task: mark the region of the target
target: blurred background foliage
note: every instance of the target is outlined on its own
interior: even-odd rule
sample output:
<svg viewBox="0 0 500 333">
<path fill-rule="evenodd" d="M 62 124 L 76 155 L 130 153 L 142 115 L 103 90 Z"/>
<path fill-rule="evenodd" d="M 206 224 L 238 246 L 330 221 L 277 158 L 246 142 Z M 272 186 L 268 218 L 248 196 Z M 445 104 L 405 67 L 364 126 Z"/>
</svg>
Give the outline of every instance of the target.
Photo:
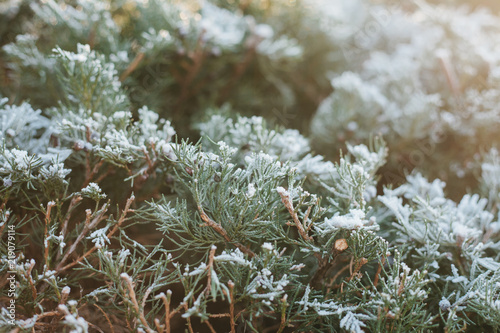
<svg viewBox="0 0 500 333">
<path fill-rule="evenodd" d="M 254 0 L 186 1 L 134 0 L 97 1 L 11 0 L 0 2 L 0 94 L 9 98 L 10 105 L 28 101 L 36 108 L 45 109 L 56 105 L 63 97 L 55 76 L 58 69 L 50 53 L 54 47 L 75 52 L 77 43 L 88 44 L 113 64 L 129 96 L 134 111 L 145 105 L 171 121 L 181 137 L 199 138 L 198 124 L 209 119 L 212 114 L 236 115 L 261 115 L 277 126 L 297 129 L 311 139 L 313 150 L 335 160 L 346 142 L 366 143 L 370 136 L 382 134 L 392 152 L 387 165 L 381 170 L 382 184 L 403 182 L 406 174 L 417 167 L 430 178 L 439 177 L 448 182 L 448 191 L 457 198 L 467 189 L 474 188 L 484 154 L 500 142 L 497 132 L 500 116 L 497 107 L 500 97 L 496 87 L 500 65 L 497 47 L 500 29 L 497 13 L 500 5 L 494 1 L 373 1 Z"/>
</svg>

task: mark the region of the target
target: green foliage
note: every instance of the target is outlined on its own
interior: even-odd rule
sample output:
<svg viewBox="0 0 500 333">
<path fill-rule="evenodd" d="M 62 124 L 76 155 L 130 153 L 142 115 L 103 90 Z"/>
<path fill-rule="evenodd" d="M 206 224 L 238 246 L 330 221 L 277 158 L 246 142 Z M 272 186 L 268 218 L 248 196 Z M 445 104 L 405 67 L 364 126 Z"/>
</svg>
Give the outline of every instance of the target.
<svg viewBox="0 0 500 333">
<path fill-rule="evenodd" d="M 497 57 L 491 40 L 499 27 L 494 14 L 417 1 L 406 4 L 336 1 L 336 6 L 318 1 L 15 1 L 8 11 L 0 4 L 0 15 L 16 24 L 0 26 L 2 36 L 0 106 L 0 331 L 26 332 L 226 332 L 487 332 L 500 329 L 500 220 L 500 163 L 494 135 L 498 118 Z M 448 193 L 445 181 L 459 178 Z M 395 171 L 405 158 L 411 163 Z M 471 31 L 455 28 L 467 23 Z M 367 28 L 378 21 L 375 33 Z"/>
</svg>

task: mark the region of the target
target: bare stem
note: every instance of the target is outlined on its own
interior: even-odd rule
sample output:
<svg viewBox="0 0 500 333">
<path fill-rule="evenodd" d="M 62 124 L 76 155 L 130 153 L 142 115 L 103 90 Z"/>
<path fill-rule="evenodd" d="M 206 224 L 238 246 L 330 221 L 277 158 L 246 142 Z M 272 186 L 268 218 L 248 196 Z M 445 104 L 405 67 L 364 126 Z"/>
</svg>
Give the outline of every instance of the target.
<svg viewBox="0 0 500 333">
<path fill-rule="evenodd" d="M 362 267 L 364 265 L 369 261 L 365 258 L 361 258 L 356 264 L 356 265 L 354 269 L 351 274 L 351 275 L 348 279 L 348 281 L 352 280 L 357 274 Z"/>
<path fill-rule="evenodd" d="M 111 330 L 111 333 L 115 333 L 114 328 L 108 316 L 104 310 L 96 304 L 94 304 L 95 308 L 96 306 L 104 316 L 106 319 Z"/>
<path fill-rule="evenodd" d="M 139 52 L 133 60 L 129 65 L 125 71 L 121 74 L 119 78 L 120 82 L 123 82 L 131 73 L 135 71 L 138 66 L 142 61 L 144 58 L 145 54 L 143 52 Z"/>
<path fill-rule="evenodd" d="M 375 276 L 373 285 L 374 285 L 375 289 L 376 288 L 378 284 L 380 275 L 382 268 L 382 266 L 385 264 L 386 258 L 384 255 L 379 263 Z"/>
<path fill-rule="evenodd" d="M 191 318 L 189 317 L 187 317 L 188 329 L 190 333 L 194 333 L 194 332 L 191 322 Z M 188 306 L 186 302 L 185 302 L 181 304 L 183 305 L 183 306 L 186 311 L 188 310 Z"/>
<path fill-rule="evenodd" d="M 84 228 L 70 248 L 65 254 L 63 258 L 60 262 L 58 266 L 56 267 L 56 271 L 60 271 L 62 266 L 66 262 L 70 255 L 72 255 L 76 249 L 78 245 L 84 238 L 90 230 L 98 225 L 103 218 L 109 206 L 107 203 L 102 206 L 100 213 L 98 214 L 91 220 L 92 214 L 91 210 L 89 209 L 86 210 L 86 219 L 84 224 Z"/>
<path fill-rule="evenodd" d="M 132 212 L 133 211 L 130 207 L 135 198 L 133 195 L 127 201 L 124 209 L 120 218 L 113 228 L 106 236 L 109 240 L 121 226 L 125 220 L 128 212 Z M 63 261 L 60 263 L 56 269 L 57 273 L 64 271 L 76 265 L 86 258 L 98 248 L 94 246 L 84 254 L 77 259 L 71 263 L 67 264 L 66 266 L 62 267 Z"/>
<path fill-rule="evenodd" d="M 31 274 L 33 267 L 34 269 L 35 263 L 34 261 L 31 261 L 30 265 L 26 271 L 26 275 L 27 279 L 29 282 L 31 290 L 33 296 L 33 300 L 37 301 L 36 300 L 37 296 L 37 291 Z"/>
<path fill-rule="evenodd" d="M 231 333 L 236 333 L 235 325 L 234 308 L 234 284 L 232 281 L 228 281 L 228 285 L 230 294 L 230 319 Z"/>
<path fill-rule="evenodd" d="M 207 319 L 206 321 L 203 322 L 208 326 L 208 327 L 211 333 L 217 333 L 213 327 Z"/>
<path fill-rule="evenodd" d="M 287 299 L 288 294 L 285 294 L 282 299 L 281 319 L 279 328 L 277 332 L 278 333 L 284 332 L 283 331 L 286 325 L 286 310 L 288 306 Z"/>
<path fill-rule="evenodd" d="M 66 234 L 67 233 L 67 229 L 69 221 L 72 215 L 73 210 L 82 199 L 82 197 L 78 195 L 73 197 L 68 208 L 66 216 L 61 229 L 61 233 L 64 238 Z"/>
<path fill-rule="evenodd" d="M 248 248 L 242 244 L 237 242 L 233 242 L 227 234 L 227 233 L 223 227 L 219 224 L 214 221 L 204 212 L 203 208 L 199 205 L 198 204 L 198 209 L 201 217 L 202 219 L 206 224 L 208 226 L 215 230 L 218 233 L 229 243 L 233 244 L 239 249 L 243 252 L 247 254 L 251 257 L 255 257 L 255 253 Z"/>
<path fill-rule="evenodd" d="M 211 278 L 213 267 L 214 255 L 215 257 L 215 252 L 217 248 L 215 245 L 213 245 L 210 252 L 209 257 L 209 262 L 207 268 L 208 272 L 207 275 L 207 284 L 205 292 L 206 296 L 207 295 L 210 293 L 211 287 Z"/>
<path fill-rule="evenodd" d="M 47 237 L 48 239 L 48 226 L 50 223 L 50 219 L 51 211 L 52 207 L 56 205 L 56 203 L 52 201 L 50 201 L 47 205 L 47 210 L 45 216 L 45 222 L 44 239 L 44 243 L 45 247 L 44 252 L 44 258 L 45 266 L 48 271 L 49 267 L 48 258 L 49 256 L 49 243 Z"/>
<path fill-rule="evenodd" d="M 294 209 L 292 201 L 290 199 L 289 195 L 280 191 L 279 193 L 282 201 L 285 206 L 293 219 L 294 222 L 302 238 L 307 241 L 312 241 L 313 237 L 307 235 L 307 233 L 304 229 L 303 225 L 300 221 L 297 214 Z"/>
<path fill-rule="evenodd" d="M 147 333 L 154 333 L 154 330 L 151 329 L 148 324 L 145 318 L 144 313 L 140 308 L 136 298 L 136 296 L 131 278 L 126 273 L 122 273 L 121 278 L 124 280 L 126 285 L 128 289 L 130 299 L 135 310 L 139 317 L 139 319 L 146 329 Z"/>
</svg>

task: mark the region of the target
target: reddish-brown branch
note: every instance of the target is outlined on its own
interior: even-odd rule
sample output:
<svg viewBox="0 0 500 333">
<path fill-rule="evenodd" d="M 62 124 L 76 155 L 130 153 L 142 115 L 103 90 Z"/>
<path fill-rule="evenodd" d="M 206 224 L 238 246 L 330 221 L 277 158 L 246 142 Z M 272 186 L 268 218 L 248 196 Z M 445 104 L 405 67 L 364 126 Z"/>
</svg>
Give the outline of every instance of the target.
<svg viewBox="0 0 500 333">
<path fill-rule="evenodd" d="M 450 64 L 449 59 L 446 55 L 442 55 L 438 57 L 441 66 L 443 70 L 448 84 L 452 92 L 456 98 L 459 98 L 461 90 L 460 84 L 456 74 Z"/>
<path fill-rule="evenodd" d="M 82 199 L 82 197 L 80 196 L 76 196 L 74 197 L 73 197 L 68 208 L 66 216 L 61 229 L 61 233 L 64 238 L 66 235 L 68 224 L 72 214 L 73 210 Z"/>
<path fill-rule="evenodd" d="M 332 288 L 333 283 L 335 282 L 338 277 L 350 267 L 351 266 L 347 265 L 342 268 L 330 279 L 329 284 L 327 290 L 327 294 L 329 293 Z"/>
<path fill-rule="evenodd" d="M 59 264 L 56 268 L 56 271 L 59 271 L 61 267 L 75 251 L 79 243 L 83 240 L 86 235 L 93 227 L 97 226 L 102 219 L 106 211 L 107 211 L 108 205 L 104 204 L 102 208 L 100 213 L 91 220 L 92 214 L 91 210 L 89 209 L 86 210 L 86 218 L 82 232 L 78 236 L 76 240 L 65 254 Z"/>
<path fill-rule="evenodd" d="M 107 171 L 99 176 L 94 182 L 98 184 L 104 179 L 115 172 L 115 169 L 113 167 L 109 166 Z"/>
<path fill-rule="evenodd" d="M 45 217 L 45 221 L 44 240 L 44 259 L 45 265 L 47 270 L 49 270 L 49 265 L 48 261 L 49 255 L 49 243 L 47 239 L 48 237 L 48 226 L 50 223 L 50 219 L 51 211 L 52 207 L 56 205 L 53 201 L 50 201 L 47 205 L 47 209 Z"/>
<path fill-rule="evenodd" d="M 405 282 L 407 277 L 406 274 L 406 272 L 403 272 L 403 276 L 402 276 L 398 290 L 398 296 L 401 296 L 402 292 L 403 294 Z"/>
<path fill-rule="evenodd" d="M 59 311 L 49 311 L 51 312 L 46 312 L 37 315 L 37 321 L 46 317 L 55 316 L 59 315 L 62 316 L 61 312 Z"/>
<path fill-rule="evenodd" d="M 235 326 L 234 307 L 234 284 L 232 281 L 228 281 L 228 284 L 230 296 L 230 314 L 229 312 L 230 317 L 230 321 L 231 333 L 236 333 L 236 328 L 235 330 L 236 324 Z"/>
<path fill-rule="evenodd" d="M 254 45 L 249 48 L 245 54 L 243 60 L 235 66 L 234 71 L 231 77 L 227 83 L 222 89 L 218 99 L 218 104 L 224 103 L 239 79 L 241 78 L 243 74 L 244 74 L 254 58 L 256 53 L 256 46 L 258 45 Z"/>
<path fill-rule="evenodd" d="M 157 318 L 155 318 L 154 321 L 154 323 L 158 332 L 160 333 L 164 333 L 164 329 L 165 327 L 161 325 L 160 320 Z"/>
<path fill-rule="evenodd" d="M 190 85 L 193 81 L 201 69 L 203 62 L 205 58 L 205 52 L 203 48 L 203 33 L 201 33 L 197 41 L 197 45 L 193 52 L 187 55 L 191 59 L 191 63 L 184 63 L 184 66 L 187 71 L 186 75 L 183 77 L 180 75 L 174 75 L 180 85 L 181 91 L 176 105 L 180 105 L 192 95 Z"/>
<path fill-rule="evenodd" d="M 190 333 L 194 333 L 193 327 L 192 326 L 191 319 L 192 318 L 188 317 L 187 318 L 188 329 Z M 181 304 L 183 305 L 183 306 L 186 311 L 188 311 L 188 306 L 186 302 L 185 302 Z"/>
<path fill-rule="evenodd" d="M 386 259 L 386 258 L 384 255 L 379 263 L 375 276 L 373 285 L 374 285 L 375 289 L 376 288 L 378 284 L 380 275 L 382 268 L 385 263 Z"/>
<path fill-rule="evenodd" d="M 216 246 L 212 246 L 209 256 L 209 262 L 207 268 L 208 273 L 207 274 L 207 284 L 205 292 L 206 296 L 207 295 L 210 293 L 211 287 L 211 277 L 213 268 L 213 264 L 214 260 L 215 252 L 217 248 Z"/>
<path fill-rule="evenodd" d="M 244 253 L 248 254 L 250 257 L 254 257 L 255 253 L 245 246 L 244 245 L 237 242 L 233 242 L 227 234 L 227 233 L 223 227 L 219 224 L 214 221 L 204 212 L 203 208 L 199 205 L 198 206 L 198 210 L 202 219 L 205 223 L 206 225 L 210 227 L 223 237 L 227 242 L 232 244 L 234 245 Z"/>
<path fill-rule="evenodd" d="M 153 333 L 154 331 L 149 326 L 146 319 L 145 318 L 143 309 L 141 310 L 137 301 L 136 295 L 133 286 L 131 278 L 128 275 L 122 274 L 121 278 L 124 280 L 127 287 L 130 300 L 136 312 L 139 317 L 139 319 L 146 329 L 147 333 Z"/>
<path fill-rule="evenodd" d="M 109 326 L 111 330 L 111 333 L 115 333 L 114 328 L 110 320 L 110 319 L 104 310 L 96 304 L 94 304 L 95 308 L 96 306 L 104 316 L 107 321 Z"/>
<path fill-rule="evenodd" d="M 163 298 L 165 309 L 166 316 L 165 321 L 166 333 L 170 333 L 170 317 L 171 319 L 170 310 L 170 297 L 172 293 L 169 289 L 167 292 L 167 297 L 163 296 Z"/>
<path fill-rule="evenodd" d="M 364 265 L 369 261 L 365 258 L 361 258 L 356 264 L 356 265 L 353 271 L 348 279 L 348 281 L 351 281 L 357 274 L 362 267 Z"/>
<path fill-rule="evenodd" d="M 83 184 L 82 183 L 82 188 L 86 187 L 92 180 L 93 178 L 98 172 L 104 161 L 102 160 L 95 164 L 91 171 L 90 168 L 90 155 L 87 151 L 86 166 L 87 170 L 86 174 L 86 178 Z"/>
<path fill-rule="evenodd" d="M 135 199 L 132 195 L 127 201 L 125 207 L 119 220 L 114 226 L 110 232 L 108 232 L 107 237 L 109 240 L 121 226 L 125 220 L 128 213 L 134 211 L 130 207 L 132 203 Z M 76 265 L 86 258 L 98 248 L 94 246 L 84 254 L 77 259 L 71 263 L 66 265 L 67 266 L 61 267 L 63 262 L 62 260 L 56 269 L 57 273 L 64 271 Z"/>
<path fill-rule="evenodd" d="M 139 65 L 143 60 L 145 56 L 145 55 L 143 52 L 139 52 L 133 60 L 129 65 L 125 71 L 121 74 L 119 78 L 120 82 L 122 82 L 133 72 L 134 72 Z"/>
<path fill-rule="evenodd" d="M 153 291 L 151 287 L 149 287 L 146 291 L 143 297 L 141 304 L 142 309 L 144 309 L 146 304 L 147 299 L 152 291 Z"/>
<path fill-rule="evenodd" d="M 207 319 L 206 321 L 203 322 L 208 326 L 208 327 L 211 333 L 217 333 L 213 327 L 209 322 Z"/>
<path fill-rule="evenodd" d="M 280 191 L 279 194 L 283 203 L 287 209 L 293 219 L 294 222 L 302 238 L 307 241 L 312 241 L 313 237 L 307 235 L 307 233 L 304 229 L 303 225 L 300 221 L 298 216 L 294 209 L 292 201 L 290 199 L 289 195 Z"/>
<path fill-rule="evenodd" d="M 33 279 L 31 275 L 32 269 L 33 269 L 35 265 L 34 261 L 33 260 L 30 264 L 29 268 L 26 271 L 26 277 L 29 282 L 31 291 L 32 292 L 33 300 L 37 301 L 36 300 L 37 296 L 37 292 Z"/>
<path fill-rule="evenodd" d="M 280 325 L 277 332 L 278 333 L 284 332 L 283 331 L 286 325 L 286 309 L 288 305 L 287 302 L 287 294 L 285 294 L 282 299 L 282 305 L 281 318 Z"/>
</svg>

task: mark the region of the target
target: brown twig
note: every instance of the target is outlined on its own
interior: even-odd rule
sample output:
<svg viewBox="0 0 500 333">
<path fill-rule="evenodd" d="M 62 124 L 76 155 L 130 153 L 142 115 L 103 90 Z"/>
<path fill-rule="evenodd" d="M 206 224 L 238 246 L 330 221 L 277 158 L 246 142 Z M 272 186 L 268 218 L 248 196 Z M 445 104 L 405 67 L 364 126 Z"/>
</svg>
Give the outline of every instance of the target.
<svg viewBox="0 0 500 333">
<path fill-rule="evenodd" d="M 162 325 L 161 324 L 159 319 L 157 318 L 155 318 L 154 321 L 154 323 L 158 332 L 161 333 L 165 332 L 164 331 L 164 326 Z"/>
<path fill-rule="evenodd" d="M 130 74 L 136 70 L 139 65 L 143 60 L 145 56 L 146 55 L 142 52 L 139 52 L 133 60 L 129 65 L 125 71 L 121 74 L 119 78 L 120 82 L 123 82 Z"/>
<path fill-rule="evenodd" d="M 381 260 L 381 262 L 379 262 L 377 270 L 375 275 L 374 282 L 373 284 L 375 288 L 376 288 L 378 284 L 381 271 L 384 264 L 385 264 L 386 258 L 384 255 Z"/>
<path fill-rule="evenodd" d="M 330 279 L 326 294 L 328 294 L 332 288 L 332 286 L 336 279 L 351 266 L 347 265 L 346 265 L 342 268 Z"/>
<path fill-rule="evenodd" d="M 235 284 L 230 280 L 228 282 L 230 301 L 230 314 L 229 312 L 230 318 L 231 333 L 236 333 L 235 325 L 234 308 L 234 288 Z"/>
<path fill-rule="evenodd" d="M 82 197 L 78 195 L 79 196 L 74 196 L 70 202 L 65 219 L 63 222 L 62 226 L 61 231 L 62 236 L 65 237 L 67 230 L 68 224 L 71 217 L 72 213 L 74 209 L 77 205 L 82 199 Z"/>
<path fill-rule="evenodd" d="M 51 211 L 52 207 L 56 205 L 56 203 L 52 201 L 50 201 L 47 205 L 47 210 L 45 216 L 45 220 L 44 241 L 44 260 L 46 269 L 49 270 L 49 262 L 48 264 L 49 250 L 48 233 L 48 226 L 50 223 L 50 219 Z"/>
<path fill-rule="evenodd" d="M 359 271 L 362 267 L 364 265 L 369 261 L 365 258 L 361 258 L 356 264 L 356 265 L 349 278 L 348 277 L 348 281 L 351 281 L 354 277 Z"/>
<path fill-rule="evenodd" d="M 126 285 L 128 289 L 128 293 L 133 306 L 136 312 L 139 317 L 139 319 L 146 329 L 147 333 L 155 333 L 153 332 L 155 331 L 150 328 L 144 315 L 143 309 L 141 310 L 137 301 L 135 292 L 133 287 L 133 283 L 129 275 L 125 273 L 122 273 L 121 276 L 122 280 L 124 280 Z"/>
<path fill-rule="evenodd" d="M 95 308 L 96 306 L 104 316 L 107 321 L 109 326 L 111 330 L 111 333 L 115 333 L 114 328 L 110 320 L 110 319 L 104 310 L 96 304 L 94 304 Z"/>
<path fill-rule="evenodd" d="M 101 208 L 101 212 L 91 220 L 92 214 L 91 210 L 89 209 L 86 210 L 86 219 L 84 224 L 84 228 L 70 248 L 65 254 L 59 264 L 56 268 L 56 271 L 60 271 L 62 266 L 67 260 L 71 254 L 75 251 L 78 245 L 84 238 L 90 230 L 97 226 L 101 221 L 103 219 L 104 215 L 107 211 L 109 204 L 105 203 Z"/>
<path fill-rule="evenodd" d="M 149 177 L 151 175 L 155 176 L 156 175 L 155 170 L 158 163 L 158 159 L 151 159 L 148 152 L 144 148 L 143 152 L 148 166 L 147 168 L 140 169 L 142 170 L 137 174 L 142 174 L 142 177 L 138 177 L 133 181 L 133 185 L 130 190 L 130 194 L 137 192 L 142 186 L 144 183 Z"/>
<path fill-rule="evenodd" d="M 193 326 L 192 328 L 191 318 L 189 317 L 187 317 L 188 329 L 190 333 L 194 333 Z M 185 302 L 181 304 L 183 305 L 183 306 L 186 311 L 188 311 L 188 304 Z"/>
<path fill-rule="evenodd" d="M 141 306 L 144 310 L 145 306 L 146 301 L 150 294 L 153 290 L 150 286 L 146 291 L 144 295 L 141 303 Z"/>
<path fill-rule="evenodd" d="M 402 296 L 401 295 L 404 289 L 405 282 L 407 275 L 406 276 L 406 271 L 404 271 L 398 288 L 398 296 Z"/>
<path fill-rule="evenodd" d="M 211 287 L 211 277 L 213 268 L 213 264 L 214 260 L 215 252 L 217 248 L 215 245 L 212 245 L 211 250 L 209 256 L 209 262 L 207 268 L 208 273 L 207 274 L 207 285 L 205 290 L 205 294 L 208 295 L 210 293 Z"/>
<path fill-rule="evenodd" d="M 279 194 L 283 203 L 287 209 L 291 216 L 297 228 L 299 233 L 304 240 L 308 241 L 312 241 L 313 237 L 312 236 L 308 236 L 306 230 L 305 232 L 303 224 L 300 221 L 298 217 L 297 213 L 294 209 L 292 201 L 291 201 L 288 193 L 283 191 L 278 191 Z"/>
<path fill-rule="evenodd" d="M 94 329 L 98 332 L 100 333 L 104 333 L 104 331 L 96 325 L 88 321 L 86 322 Z"/>
<path fill-rule="evenodd" d="M 242 244 L 237 242 L 233 242 L 227 234 L 227 233 L 223 227 L 219 224 L 214 221 L 204 212 L 203 208 L 199 205 L 198 206 L 198 210 L 202 219 L 205 223 L 205 225 L 210 227 L 218 233 L 229 243 L 233 244 L 239 249 L 243 252 L 247 254 L 251 257 L 255 257 L 255 253 L 248 248 Z"/>
<path fill-rule="evenodd" d="M 113 167 L 109 166 L 107 171 L 99 176 L 94 182 L 99 184 L 100 182 L 111 174 L 115 173 L 115 169 Z"/>
<path fill-rule="evenodd" d="M 177 308 L 170 312 L 169 318 L 171 318 L 181 310 L 185 305 L 184 303 L 181 303 Z M 171 292 L 170 290 L 170 294 L 171 296 Z M 168 295 L 168 290 L 167 293 Z"/>
<path fill-rule="evenodd" d="M 120 218 L 113 228 L 106 236 L 109 240 L 113 236 L 115 232 L 119 229 L 125 220 L 127 213 L 134 211 L 130 207 L 135 198 L 133 195 L 127 201 L 123 210 L 122 214 Z M 63 261 L 60 263 L 56 269 L 57 273 L 64 271 L 76 265 L 96 250 L 97 250 L 96 245 L 87 251 L 87 252 L 71 263 L 67 264 L 66 266 L 62 267 Z"/>
<path fill-rule="evenodd" d="M 31 261 L 30 265 L 26 271 L 26 277 L 29 282 L 31 291 L 33 296 L 33 300 L 36 301 L 37 295 L 37 291 L 31 274 L 33 267 L 34 269 L 35 263 L 34 261 Z"/>
<path fill-rule="evenodd" d="M 59 311 L 49 311 L 51 312 L 46 312 L 37 315 L 37 321 L 46 317 L 61 315 L 61 312 Z"/>
<path fill-rule="evenodd" d="M 157 297 L 159 298 L 163 301 L 165 309 L 165 331 L 166 333 L 170 333 L 171 328 L 170 327 L 170 320 L 171 316 L 170 311 L 170 303 L 172 292 L 171 290 L 167 290 L 167 295 L 165 296 L 166 295 L 162 293 Z"/>
<path fill-rule="evenodd" d="M 179 97 L 177 101 L 177 105 L 180 105 L 191 96 L 191 90 L 189 86 L 195 78 L 202 67 L 203 62 L 205 58 L 205 52 L 203 46 L 203 31 L 198 38 L 197 42 L 196 47 L 192 53 L 188 54 L 188 56 L 192 62 L 191 64 L 187 63 L 183 66 L 186 67 L 187 73 L 183 78 L 179 75 L 174 75 L 181 87 L 181 91 Z"/>
<path fill-rule="evenodd" d="M 218 104 L 222 104 L 227 98 L 232 90 L 236 85 L 237 82 L 242 76 L 244 74 L 254 58 L 256 53 L 256 47 L 258 43 L 249 47 L 243 58 L 241 62 L 240 62 L 235 66 L 234 71 L 231 77 L 224 87 L 222 88 L 221 93 L 218 98 Z"/>
<path fill-rule="evenodd" d="M 93 178 L 98 172 L 101 166 L 103 165 L 104 161 L 102 160 L 95 164 L 91 171 L 90 168 L 90 155 L 88 151 L 87 154 L 87 162 L 86 167 L 87 169 L 86 178 L 83 184 L 82 183 L 82 188 L 86 187 L 92 180 Z"/>
<path fill-rule="evenodd" d="M 285 294 L 281 300 L 282 302 L 281 319 L 279 328 L 277 332 L 278 333 L 284 332 L 283 331 L 286 325 L 286 309 L 288 305 L 287 302 L 287 294 Z"/>
<path fill-rule="evenodd" d="M 213 327 L 209 322 L 210 321 L 206 320 L 204 322 L 208 327 L 211 333 L 217 333 Z"/>
<path fill-rule="evenodd" d="M 148 165 L 148 170 L 153 170 L 155 166 L 154 166 L 152 161 L 150 157 L 148 152 L 144 146 L 143 151 L 144 155 Z"/>
<path fill-rule="evenodd" d="M 450 64 L 449 57 L 443 54 L 438 57 L 441 66 L 444 72 L 449 86 L 452 92 L 456 98 L 459 98 L 461 90 L 460 84 L 456 74 Z"/>
</svg>

